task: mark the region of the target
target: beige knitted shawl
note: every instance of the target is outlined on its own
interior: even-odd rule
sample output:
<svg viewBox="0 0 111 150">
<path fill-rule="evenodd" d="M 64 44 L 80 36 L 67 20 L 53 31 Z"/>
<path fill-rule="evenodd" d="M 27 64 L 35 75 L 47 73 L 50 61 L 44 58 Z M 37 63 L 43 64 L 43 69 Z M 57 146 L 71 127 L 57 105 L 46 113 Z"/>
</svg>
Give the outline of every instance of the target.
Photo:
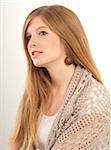
<svg viewBox="0 0 111 150">
<path fill-rule="evenodd" d="M 91 73 L 79 65 L 76 68 L 74 73 L 70 81 L 64 97 L 64 102 L 62 106 L 59 110 L 58 114 L 54 122 L 48 137 L 48 142 L 45 148 L 45 150 L 109 150 L 109 115 L 110 97 L 105 87 L 95 79 L 93 77 Z"/>
</svg>

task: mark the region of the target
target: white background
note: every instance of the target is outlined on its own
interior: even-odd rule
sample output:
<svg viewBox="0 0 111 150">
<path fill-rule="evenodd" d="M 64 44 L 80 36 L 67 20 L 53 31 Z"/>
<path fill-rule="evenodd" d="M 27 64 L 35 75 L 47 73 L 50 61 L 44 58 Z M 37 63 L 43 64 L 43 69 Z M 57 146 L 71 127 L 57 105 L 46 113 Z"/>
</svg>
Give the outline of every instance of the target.
<svg viewBox="0 0 111 150">
<path fill-rule="evenodd" d="M 78 16 L 82 23 L 87 35 L 92 51 L 93 56 L 99 69 L 106 86 L 110 93 L 111 90 L 111 53 L 110 55 L 111 49 L 111 9 L 110 0 L 66 0 L 51 0 L 39 0 L 41 1 L 35 0 L 20 0 L 4 0 L 0 2 L 0 10 L 1 8 L 0 17 L 0 73 L 0 143 L 0 150 L 7 150 L 6 142 L 9 132 L 14 124 L 16 113 L 21 96 L 23 92 L 24 85 L 26 74 L 26 60 L 24 52 L 22 45 L 22 29 L 24 21 L 29 12 L 38 7 L 44 5 L 61 4 L 73 10 Z"/>
</svg>

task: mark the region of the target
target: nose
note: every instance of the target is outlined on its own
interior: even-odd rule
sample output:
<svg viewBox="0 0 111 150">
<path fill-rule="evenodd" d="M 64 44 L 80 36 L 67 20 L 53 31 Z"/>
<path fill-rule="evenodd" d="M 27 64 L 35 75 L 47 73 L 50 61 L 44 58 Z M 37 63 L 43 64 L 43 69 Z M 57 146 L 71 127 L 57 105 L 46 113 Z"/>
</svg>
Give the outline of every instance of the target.
<svg viewBox="0 0 111 150">
<path fill-rule="evenodd" d="M 32 36 L 29 41 L 28 46 L 28 48 L 29 50 L 33 48 L 37 47 L 38 43 L 38 41 L 36 37 Z"/>
</svg>

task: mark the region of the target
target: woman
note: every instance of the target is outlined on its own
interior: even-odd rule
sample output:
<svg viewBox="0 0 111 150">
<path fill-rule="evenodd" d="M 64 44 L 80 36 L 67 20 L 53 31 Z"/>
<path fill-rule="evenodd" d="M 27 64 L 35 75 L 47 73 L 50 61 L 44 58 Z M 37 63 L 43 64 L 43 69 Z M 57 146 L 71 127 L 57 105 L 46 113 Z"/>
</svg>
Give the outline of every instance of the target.
<svg viewBox="0 0 111 150">
<path fill-rule="evenodd" d="M 15 128 L 9 142 L 11 150 L 34 150 L 36 149 L 45 150 L 108 150 L 109 146 L 108 144 L 109 140 L 109 95 L 102 82 L 101 78 L 94 61 L 91 55 L 89 45 L 83 28 L 76 14 L 64 6 L 56 5 L 50 6 L 43 6 L 36 9 L 31 12 L 26 19 L 23 29 L 23 42 L 28 64 L 28 70 L 25 90 L 19 107 Z"/>
</svg>

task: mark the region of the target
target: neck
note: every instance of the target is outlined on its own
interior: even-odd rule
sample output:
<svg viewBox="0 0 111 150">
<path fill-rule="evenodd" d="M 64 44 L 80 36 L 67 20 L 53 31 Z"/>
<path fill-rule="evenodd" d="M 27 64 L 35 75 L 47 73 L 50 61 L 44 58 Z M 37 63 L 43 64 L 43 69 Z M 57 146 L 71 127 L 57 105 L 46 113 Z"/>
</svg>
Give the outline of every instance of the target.
<svg viewBox="0 0 111 150">
<path fill-rule="evenodd" d="M 65 65 L 61 66 L 60 65 L 56 67 L 51 68 L 48 70 L 50 74 L 52 81 L 52 86 L 55 91 L 59 91 L 64 89 L 62 88 L 66 88 L 74 72 L 75 68 L 76 67 L 72 64 L 68 66 L 67 66 L 64 64 Z"/>
<path fill-rule="evenodd" d="M 51 91 L 50 96 L 48 100 L 46 101 L 44 107 L 43 105 L 43 109 L 44 113 L 49 115 L 49 114 L 53 115 L 51 114 L 55 114 L 60 107 L 63 102 L 65 93 L 68 86 L 69 82 L 71 79 L 72 75 L 73 75 L 75 70 L 75 66 L 73 64 L 69 66 L 65 66 L 64 68 L 62 67 L 53 68 L 52 71 L 50 68 L 49 72 L 50 70 L 50 74 L 52 79 L 52 83 L 53 87 L 52 88 L 52 93 Z M 61 69 L 62 68 L 62 71 Z"/>
</svg>

